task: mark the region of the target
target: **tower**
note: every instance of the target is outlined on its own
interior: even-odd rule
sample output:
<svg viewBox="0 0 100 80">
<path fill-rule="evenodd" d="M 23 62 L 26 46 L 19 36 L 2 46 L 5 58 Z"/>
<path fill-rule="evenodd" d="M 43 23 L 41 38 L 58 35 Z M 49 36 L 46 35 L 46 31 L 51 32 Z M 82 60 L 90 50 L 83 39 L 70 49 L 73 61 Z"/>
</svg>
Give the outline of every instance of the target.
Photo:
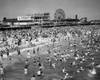
<svg viewBox="0 0 100 80">
<path fill-rule="evenodd" d="M 75 16 L 76 21 L 78 18 L 77 13 Z"/>
</svg>

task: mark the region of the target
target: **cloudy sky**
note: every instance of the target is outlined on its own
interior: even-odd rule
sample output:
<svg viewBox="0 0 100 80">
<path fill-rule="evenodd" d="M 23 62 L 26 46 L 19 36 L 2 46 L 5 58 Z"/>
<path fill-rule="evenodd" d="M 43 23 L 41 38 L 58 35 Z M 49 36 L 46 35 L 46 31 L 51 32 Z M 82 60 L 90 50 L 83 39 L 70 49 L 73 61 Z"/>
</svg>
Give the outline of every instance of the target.
<svg viewBox="0 0 100 80">
<path fill-rule="evenodd" d="M 54 14 L 56 10 L 60 8 L 63 9 L 66 14 L 66 18 L 74 18 L 75 14 L 76 14 L 80 17 L 78 18 L 84 17 L 88 17 L 88 20 L 95 19 L 100 19 L 100 0 L 0 0 L 0 19 L 1 21 L 3 17 L 12 18 L 14 18 L 18 16 L 22 16 L 28 14 L 41 13 L 46 12 L 50 12 L 51 17 L 52 19 L 54 18 Z"/>
</svg>

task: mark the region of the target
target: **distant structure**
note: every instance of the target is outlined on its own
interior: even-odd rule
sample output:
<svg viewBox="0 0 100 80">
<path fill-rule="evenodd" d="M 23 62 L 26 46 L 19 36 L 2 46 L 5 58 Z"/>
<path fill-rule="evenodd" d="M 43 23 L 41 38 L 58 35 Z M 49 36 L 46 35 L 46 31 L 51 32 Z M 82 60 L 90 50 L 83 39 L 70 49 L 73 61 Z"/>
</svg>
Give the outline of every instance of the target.
<svg viewBox="0 0 100 80">
<path fill-rule="evenodd" d="M 75 17 L 76 21 L 78 19 L 78 15 L 76 13 Z"/>
<path fill-rule="evenodd" d="M 57 9 L 55 13 L 54 14 L 54 19 L 60 21 L 66 18 L 65 13 L 62 9 Z"/>
<path fill-rule="evenodd" d="M 28 15 L 24 16 L 18 16 L 17 18 L 17 22 L 14 23 L 14 25 L 29 25 L 33 23 L 34 19 L 33 15 Z"/>
<path fill-rule="evenodd" d="M 5 17 L 3 19 L 3 24 L 6 25 L 14 25 L 15 22 L 17 22 L 17 18 L 11 18 L 9 19 Z"/>
<path fill-rule="evenodd" d="M 24 16 L 19 16 L 15 18 L 9 18 L 11 19 L 4 17 L 3 19 L 0 23 L 0 27 L 12 27 L 10 28 L 15 27 L 28 27 L 36 25 L 38 25 L 42 27 L 49 27 L 64 26 L 70 26 L 85 25 L 100 25 L 100 20 L 95 20 L 87 21 L 87 17 L 82 17 L 84 18 L 79 19 L 77 13 L 74 18 L 66 18 L 66 15 L 63 9 L 57 9 L 54 14 L 54 19 L 51 20 L 50 13 L 49 12 L 45 13 L 38 13 L 32 14 L 28 14 Z"/>
<path fill-rule="evenodd" d="M 28 16 L 18 16 L 17 19 L 19 21 L 25 21 L 32 20 L 32 16 L 26 15 Z"/>
<path fill-rule="evenodd" d="M 35 13 L 34 16 L 34 24 L 36 25 L 41 24 L 41 23 L 50 21 L 50 13 Z"/>
<path fill-rule="evenodd" d="M 100 25 L 100 20 L 92 20 L 89 22 L 93 25 L 97 25 L 96 24 Z"/>
</svg>

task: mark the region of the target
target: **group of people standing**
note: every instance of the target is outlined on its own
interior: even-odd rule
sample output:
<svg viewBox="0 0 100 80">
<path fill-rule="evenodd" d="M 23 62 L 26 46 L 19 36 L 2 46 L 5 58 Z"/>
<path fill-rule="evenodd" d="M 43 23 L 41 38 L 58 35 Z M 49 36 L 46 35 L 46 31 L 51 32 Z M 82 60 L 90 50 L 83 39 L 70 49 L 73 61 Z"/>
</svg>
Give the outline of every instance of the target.
<svg viewBox="0 0 100 80">
<path fill-rule="evenodd" d="M 80 41 L 80 43 L 82 46 L 85 40 L 89 41 L 90 45 L 92 43 L 96 45 L 97 45 L 98 49 L 100 48 L 96 43 L 97 41 L 99 44 L 99 38 L 98 38 L 100 35 L 100 30 L 93 28 L 93 29 L 90 27 L 86 27 L 82 26 L 84 27 L 74 27 L 70 28 L 72 27 L 64 28 L 65 27 L 61 28 L 57 28 L 45 29 L 39 28 L 37 31 L 36 29 L 20 30 L 15 31 L 13 30 L 9 31 L 5 31 L 3 32 L 2 30 L 2 35 L 0 45 L 1 49 L 0 56 L 0 62 L 1 68 L 0 66 L 1 75 L 4 75 L 4 70 L 5 70 L 3 66 L 3 57 L 4 53 L 2 51 L 4 50 L 6 54 L 8 59 L 11 60 L 10 49 L 13 48 L 17 51 L 18 55 L 18 57 L 21 57 L 21 53 L 20 50 L 17 50 L 17 48 L 18 47 L 28 42 L 29 43 L 31 43 L 31 41 L 38 38 L 38 37 L 47 38 L 53 38 L 52 43 L 53 41 L 53 45 L 55 41 L 56 42 L 57 39 L 61 40 L 63 38 L 68 38 L 65 40 L 68 40 L 70 45 L 70 40 L 75 40 L 79 39 Z M 87 53 L 82 56 L 79 55 L 81 54 L 74 55 L 75 62 L 74 60 L 70 65 L 75 65 L 78 67 L 76 71 L 78 74 L 80 71 L 84 71 L 84 68 L 81 66 L 75 64 L 77 64 L 77 60 L 81 59 L 80 63 L 85 63 L 83 62 L 87 60 L 86 57 L 89 54 Z M 27 60 L 26 58 L 25 63 L 24 74 L 27 75 L 28 73 L 28 64 L 29 66 L 28 62 L 31 57 L 31 54 L 29 50 L 27 53 Z M 45 68 L 41 62 L 42 61 L 38 61 L 38 63 L 39 70 L 37 71 L 37 75 L 39 76 L 43 75 L 42 69 Z M 48 57 L 47 60 L 48 64 L 55 69 L 56 67 L 56 63 L 52 63 L 52 61 L 50 57 Z M 69 77 L 71 77 L 66 71 L 65 67 L 63 67 L 62 71 L 65 75 L 65 76 L 64 80 L 65 79 Z M 54 57 L 55 61 L 61 60 L 59 61 L 65 61 L 66 63 L 67 59 L 68 58 L 62 58 L 58 59 L 56 54 Z M 33 75 L 32 80 L 35 80 L 35 75 Z M 47 51 L 50 55 L 50 50 L 48 50 Z M 93 71 L 97 71 L 94 68 L 93 68 Z M 37 48 L 37 51 L 39 51 L 39 48 Z M 36 53 L 34 49 L 33 52 L 34 53 Z M 34 61 L 35 64 L 37 61 L 35 60 Z M 91 72 L 92 70 L 88 70 Z M 78 52 L 77 50 L 76 52 Z M 94 65 L 93 63 L 92 65 Z M 92 59 L 93 61 L 93 58 Z"/>
</svg>

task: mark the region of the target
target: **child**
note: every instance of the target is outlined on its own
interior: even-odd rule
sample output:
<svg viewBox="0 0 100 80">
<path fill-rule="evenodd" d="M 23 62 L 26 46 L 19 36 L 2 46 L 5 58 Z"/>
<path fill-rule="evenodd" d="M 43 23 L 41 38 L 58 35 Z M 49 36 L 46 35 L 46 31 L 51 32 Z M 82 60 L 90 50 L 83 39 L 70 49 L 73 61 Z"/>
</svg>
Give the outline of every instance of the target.
<svg viewBox="0 0 100 80">
<path fill-rule="evenodd" d="M 69 74 L 67 73 L 66 72 L 64 79 L 65 80 L 68 78 L 69 78 Z"/>
<path fill-rule="evenodd" d="M 55 57 L 54 55 L 54 60 L 57 61 L 58 60 L 56 55 Z"/>
<path fill-rule="evenodd" d="M 89 77 L 94 77 L 97 73 L 96 69 L 94 68 L 90 69 L 88 69 L 89 73 L 88 74 Z"/>
<path fill-rule="evenodd" d="M 73 66 L 77 64 L 76 63 L 74 60 L 72 63 Z"/>
<path fill-rule="evenodd" d="M 3 76 L 0 80 L 4 80 Z"/>
<path fill-rule="evenodd" d="M 9 57 L 9 50 L 7 48 L 7 57 Z"/>
<path fill-rule="evenodd" d="M 27 75 L 28 74 L 28 70 L 26 66 L 25 66 L 24 70 L 24 74 Z"/>
<path fill-rule="evenodd" d="M 52 63 L 52 66 L 55 70 L 56 65 L 55 67 L 55 63 Z"/>
<path fill-rule="evenodd" d="M 33 48 L 33 54 L 35 54 L 35 48 Z"/>
<path fill-rule="evenodd" d="M 29 51 L 28 52 L 27 57 L 28 59 L 31 58 L 31 55 Z"/>
<path fill-rule="evenodd" d="M 39 71 L 37 73 L 38 76 L 42 76 L 42 69 L 39 69 Z"/>
<path fill-rule="evenodd" d="M 35 77 L 35 75 L 33 75 L 31 79 L 32 80 L 36 80 Z"/>
<path fill-rule="evenodd" d="M 45 67 L 44 68 L 43 63 L 39 63 L 39 69 L 44 69 Z"/>
<path fill-rule="evenodd" d="M 17 51 L 19 58 L 21 54 L 19 48 Z"/>
<path fill-rule="evenodd" d="M 4 69 L 2 65 L 0 68 L 0 71 L 1 75 L 4 75 Z"/>
<path fill-rule="evenodd" d="M 37 49 L 37 53 L 39 56 L 39 46 Z"/>
<path fill-rule="evenodd" d="M 34 59 L 33 61 L 36 66 L 37 62 L 35 58 Z"/>
<path fill-rule="evenodd" d="M 26 67 L 28 67 L 28 59 L 26 59 L 25 64 Z"/>
<path fill-rule="evenodd" d="M 65 75 L 65 72 L 66 74 L 65 67 L 63 67 L 62 71 Z"/>
<path fill-rule="evenodd" d="M 42 65 L 39 61 L 38 66 L 40 67 Z"/>
<path fill-rule="evenodd" d="M 1 60 L 3 57 L 3 53 L 1 51 Z"/>
<path fill-rule="evenodd" d="M 4 64 L 3 63 L 3 61 L 1 57 L 0 58 L 0 65 Z"/>
</svg>

